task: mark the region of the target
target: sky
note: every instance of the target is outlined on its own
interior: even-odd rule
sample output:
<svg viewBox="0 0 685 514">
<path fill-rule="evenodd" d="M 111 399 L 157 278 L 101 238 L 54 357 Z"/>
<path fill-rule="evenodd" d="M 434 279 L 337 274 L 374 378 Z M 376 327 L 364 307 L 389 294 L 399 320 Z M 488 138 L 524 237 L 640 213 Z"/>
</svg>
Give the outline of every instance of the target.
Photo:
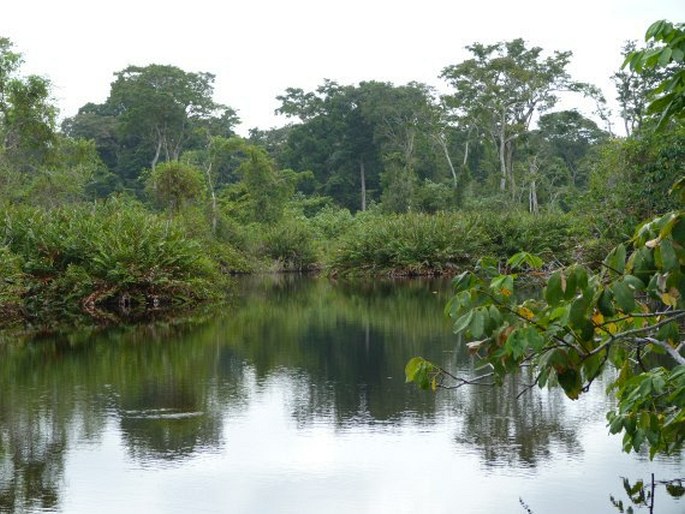
<svg viewBox="0 0 685 514">
<path fill-rule="evenodd" d="M 86 0 L 4 0 L 0 7 L 0 36 L 9 37 L 24 57 L 23 74 L 39 74 L 52 80 L 54 97 L 63 118 L 73 115 L 87 102 L 101 103 L 107 98 L 114 73 L 130 65 L 167 64 L 189 71 L 215 74 L 215 100 L 237 109 L 242 122 L 237 132 L 245 135 L 252 126 L 264 129 L 285 124 L 289 120 L 273 115 L 279 104 L 275 97 L 291 86 L 313 91 L 326 78 L 348 85 L 367 80 L 389 81 L 398 85 L 413 81 L 423 82 L 447 93 L 447 85 L 437 77 L 443 68 L 469 58 L 465 46 L 475 42 L 492 43 L 521 37 L 546 51 L 571 50 L 574 56 L 568 70 L 574 79 L 599 85 L 610 102 L 616 96 L 610 77 L 621 66 L 621 46 L 628 39 L 642 40 L 647 27 L 657 19 L 685 22 L 685 0 L 576 0 L 568 3 L 549 0 L 497 0 L 465 2 L 461 0 L 346 0 L 342 3 L 323 0 L 195 0 L 191 2 L 146 0 L 120 0 L 113 2 Z"/>
</svg>

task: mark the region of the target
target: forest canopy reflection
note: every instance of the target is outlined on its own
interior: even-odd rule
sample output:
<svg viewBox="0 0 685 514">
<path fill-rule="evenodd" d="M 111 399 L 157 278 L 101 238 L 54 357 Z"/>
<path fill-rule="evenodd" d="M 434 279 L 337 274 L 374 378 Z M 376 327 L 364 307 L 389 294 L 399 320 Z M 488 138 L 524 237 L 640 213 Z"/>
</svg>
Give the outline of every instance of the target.
<svg viewBox="0 0 685 514">
<path fill-rule="evenodd" d="M 123 328 L 96 335 L 87 333 L 0 347 L 0 511 L 58 507 L 64 486 L 65 454 L 84 441 L 96 443 L 109 431 L 116 430 L 131 460 L 147 467 L 163 462 L 178 465 L 198 455 L 221 451 L 228 443 L 224 430 L 262 398 L 277 390 L 286 398 L 286 408 L 298 430 L 323 424 L 339 432 L 354 430 L 381 431 L 410 426 L 432 426 L 447 417 L 453 420 L 453 438 L 458 447 L 471 447 L 485 466 L 534 467 L 553 452 L 571 459 L 584 451 L 576 435 L 582 420 L 567 413 L 563 399 L 554 392 L 534 392 L 515 399 L 519 386 L 513 380 L 503 388 L 472 388 L 438 396 L 421 392 L 404 383 L 403 367 L 408 355 L 425 354 L 456 370 L 470 370 L 473 364 L 451 333 L 448 321 L 439 313 L 449 286 L 445 281 L 386 281 L 358 283 L 279 275 L 243 279 L 238 306 L 208 322 Z"/>
</svg>

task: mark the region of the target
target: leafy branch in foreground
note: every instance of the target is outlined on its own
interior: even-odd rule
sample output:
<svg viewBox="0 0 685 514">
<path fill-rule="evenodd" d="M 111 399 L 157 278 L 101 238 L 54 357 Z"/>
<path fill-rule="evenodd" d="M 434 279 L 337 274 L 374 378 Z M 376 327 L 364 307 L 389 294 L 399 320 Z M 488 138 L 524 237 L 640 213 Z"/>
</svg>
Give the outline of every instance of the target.
<svg viewBox="0 0 685 514">
<path fill-rule="evenodd" d="M 663 19 L 652 24 L 648 29 L 645 36 L 645 41 L 653 43 L 653 46 L 628 54 L 623 65 L 640 74 L 646 71 L 665 70 L 668 76 L 650 93 L 650 103 L 647 110 L 649 114 L 658 116 L 658 127 L 664 126 L 669 119 L 682 120 L 685 115 L 685 23 L 672 23 Z"/>
<path fill-rule="evenodd" d="M 463 335 L 470 353 L 477 357 L 486 372 L 469 379 L 458 377 L 419 356 L 411 359 L 405 369 L 407 380 L 425 389 L 450 388 L 487 381 L 500 385 L 506 375 L 517 373 L 523 367 L 531 368 L 533 380 L 527 387 L 560 386 L 569 398 L 576 399 L 588 391 L 594 380 L 609 366 L 617 369 L 609 387 L 618 399 L 617 408 L 607 414 L 610 432 L 624 432 L 623 447 L 625 451 L 638 450 L 646 443 L 652 456 L 658 452 L 671 453 L 681 450 L 685 438 L 685 359 L 683 355 L 682 320 L 685 316 L 685 211 L 675 211 L 639 226 L 631 242 L 630 252 L 622 243 L 608 255 L 598 273 L 578 264 L 556 271 L 549 276 L 541 298 L 530 298 L 520 301 L 516 291 L 518 275 L 514 273 L 501 274 L 494 263 L 481 261 L 474 272 L 465 272 L 454 279 L 455 294 L 446 306 L 446 312 L 454 321 L 454 332 Z M 508 261 L 509 269 L 537 270 L 543 262 L 531 254 L 519 253 Z"/>
</svg>

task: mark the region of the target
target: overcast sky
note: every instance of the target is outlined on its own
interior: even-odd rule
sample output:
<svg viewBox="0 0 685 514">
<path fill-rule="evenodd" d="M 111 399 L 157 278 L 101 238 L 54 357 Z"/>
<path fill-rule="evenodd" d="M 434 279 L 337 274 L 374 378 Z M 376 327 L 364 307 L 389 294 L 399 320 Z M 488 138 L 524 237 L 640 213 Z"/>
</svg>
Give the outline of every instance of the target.
<svg viewBox="0 0 685 514">
<path fill-rule="evenodd" d="M 546 50 L 572 50 L 574 55 L 570 69 L 573 79 L 596 83 L 610 100 L 616 95 L 609 77 L 620 65 L 620 48 L 626 39 L 642 39 L 646 28 L 655 20 L 664 18 L 676 22 L 685 21 L 685 0 L 576 0 L 569 2 L 534 0 L 496 0 L 467 2 L 460 0 L 347 0 L 333 3 L 322 0 L 165 1 L 149 0 L 119 0 L 111 3 L 93 0 L 4 0 L 0 13 L 0 36 L 9 37 L 25 58 L 24 72 L 47 76 L 54 84 L 54 95 L 63 117 L 72 115 L 86 102 L 100 103 L 107 97 L 114 73 L 130 65 L 171 64 L 188 71 L 207 71 L 216 75 L 215 100 L 237 109 L 243 122 L 238 132 L 245 134 L 250 127 L 267 128 L 287 121 L 272 114 L 278 103 L 274 98 L 288 87 L 315 88 L 325 77 L 345 84 L 374 79 L 402 84 L 414 80 L 445 88 L 437 77 L 444 66 L 457 63 L 468 56 L 463 47 L 476 41 L 488 43 L 521 37 Z"/>
</svg>

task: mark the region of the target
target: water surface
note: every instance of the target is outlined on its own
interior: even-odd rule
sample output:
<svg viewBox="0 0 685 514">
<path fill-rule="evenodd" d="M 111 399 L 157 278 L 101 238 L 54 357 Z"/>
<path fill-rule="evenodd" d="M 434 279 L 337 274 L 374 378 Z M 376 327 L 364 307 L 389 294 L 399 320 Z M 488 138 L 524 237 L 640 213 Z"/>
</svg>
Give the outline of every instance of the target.
<svg viewBox="0 0 685 514">
<path fill-rule="evenodd" d="M 511 380 L 502 389 L 468 388 L 434 394 L 404 383 L 403 368 L 409 356 L 422 355 L 461 373 L 472 373 L 473 364 L 453 335 L 441 311 L 447 296 L 445 282 L 415 281 L 339 282 L 290 276 L 241 279 L 237 304 L 198 323 L 161 324 L 66 336 L 0 347 L 0 512 L 141 513 L 231 512 L 240 513 L 454 513 L 525 513 L 521 500 L 535 513 L 621 512 L 612 502 L 630 506 L 623 479 L 631 485 L 655 472 L 657 480 L 685 476 L 681 458 L 649 460 L 645 455 L 624 455 L 620 450 L 620 438 L 608 436 L 603 415 L 609 407 L 600 382 L 582 401 L 572 402 L 556 392 L 536 391 L 515 399 L 522 386 Z M 656 488 L 655 513 L 684 513 L 685 503 L 661 486 Z"/>
</svg>

